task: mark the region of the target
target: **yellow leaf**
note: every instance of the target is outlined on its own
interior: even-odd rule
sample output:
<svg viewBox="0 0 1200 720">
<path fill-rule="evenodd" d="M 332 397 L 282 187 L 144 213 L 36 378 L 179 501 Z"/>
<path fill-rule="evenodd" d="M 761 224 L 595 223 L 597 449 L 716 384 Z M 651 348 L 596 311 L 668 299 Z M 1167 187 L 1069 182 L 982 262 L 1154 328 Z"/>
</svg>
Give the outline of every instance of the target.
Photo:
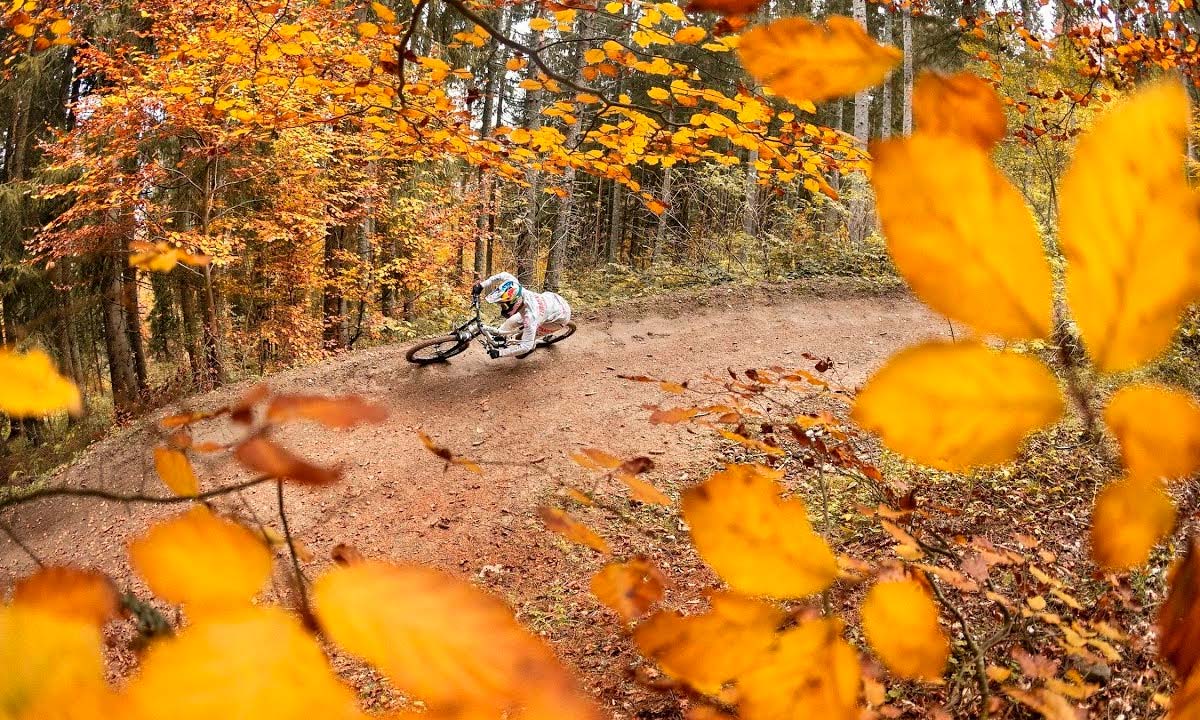
<svg viewBox="0 0 1200 720">
<path fill-rule="evenodd" d="M 331 570 L 314 583 L 312 596 L 317 617 L 328 638 L 345 651 L 368 662 L 383 672 L 401 692 L 425 701 L 434 711 L 472 709 L 478 714 L 464 713 L 468 717 L 500 716 L 527 717 L 556 717 L 547 708 L 560 707 L 558 717 L 588 720 L 597 717 L 593 708 L 577 691 L 572 680 L 545 644 L 525 631 L 502 602 L 467 583 L 430 568 L 366 561 Z"/>
<path fill-rule="evenodd" d="M 167 487 L 175 494 L 181 496 L 194 496 L 198 493 L 199 487 L 198 480 L 185 454 L 178 450 L 162 446 L 154 448 L 154 456 L 155 466 L 157 473 Z"/>
<path fill-rule="evenodd" d="M 530 29 L 536 32 L 544 31 L 553 26 L 552 22 L 545 18 L 540 17 L 536 17 L 530 20 L 529 25 Z"/>
<path fill-rule="evenodd" d="M 0 412 L 16 418 L 37 417 L 65 410 L 77 415 L 82 409 L 81 396 L 75 384 L 57 372 L 51 359 L 45 352 L 35 349 L 23 354 L 0 348 L 0 378 L 4 379 L 0 387 Z"/>
<path fill-rule="evenodd" d="M 1105 421 L 1120 443 L 1123 463 L 1131 477 L 1142 479 L 1175 479 L 1190 476 L 1200 468 L 1200 406 L 1190 394 L 1163 386 L 1141 384 L 1124 387 L 1113 396 L 1105 412 Z"/>
<path fill-rule="evenodd" d="M 718 428 L 717 432 L 726 439 L 753 450 L 777 457 L 782 457 L 786 455 L 786 451 L 780 448 L 756 439 L 747 437 L 734 432 Z"/>
<path fill-rule="evenodd" d="M 666 17 L 677 22 L 681 22 L 685 20 L 685 14 L 682 8 L 673 3 L 663 2 L 655 3 L 655 8 L 661 12 Z"/>
<path fill-rule="evenodd" d="M 250 530 L 236 523 L 216 516 L 203 506 L 198 507 L 152 527 L 147 533 L 132 542 L 129 549 L 131 564 L 155 594 L 169 602 L 187 605 L 190 612 L 203 612 L 248 604 L 268 581 L 273 563 L 270 553 L 261 540 Z"/>
<path fill-rule="evenodd" d="M 739 704 L 739 716 L 745 720 L 766 720 L 811 718 L 825 720 L 855 720 L 860 716 L 857 701 L 861 683 L 861 671 L 857 652 L 841 636 L 841 621 L 835 618 L 810 620 L 782 634 L 777 645 L 765 663 L 749 671 L 739 678 L 738 685 L 742 694 Z"/>
<path fill-rule="evenodd" d="M 368 38 L 376 36 L 380 30 L 379 26 L 374 23 L 368 22 L 361 22 L 356 27 L 358 34 L 364 38 Z"/>
<path fill-rule="evenodd" d="M 584 468 L 598 470 L 612 470 L 621 466 L 622 461 L 619 457 L 595 448 L 585 448 L 578 451 L 574 451 L 569 454 L 569 458 Z"/>
<path fill-rule="evenodd" d="M 590 584 L 591 592 L 603 603 L 628 623 L 643 616 L 662 598 L 666 581 L 663 575 L 647 558 L 639 557 L 627 562 L 615 562 L 607 564 L 593 576 Z"/>
<path fill-rule="evenodd" d="M 102 711 L 101 707 L 108 694 L 104 679 L 103 642 L 98 626 L 88 621 L 71 619 L 37 607 L 22 605 L 0 606 L 0 666 L 5 669 L 0 675 L 0 716 L 8 720 L 102 720 L 120 715 Z"/>
<path fill-rule="evenodd" d="M 1006 120 L 1002 103 L 992 84 L 967 71 L 948 76 L 932 72 L 923 72 L 914 84 L 912 112 L 918 131 L 924 134 L 949 134 L 976 145 L 987 152 L 1003 139 L 1006 133 Z M 944 162 L 953 162 L 954 158 L 943 158 Z"/>
<path fill-rule="evenodd" d="M 902 350 L 871 378 L 856 398 L 851 417 L 864 429 L 878 433 L 889 448 L 916 461 L 943 470 L 960 471 L 979 466 L 1004 463 L 1014 458 L 1025 436 L 1036 430 L 1053 424 L 1063 412 L 1063 400 L 1055 377 L 1043 364 L 1028 356 L 997 352 L 975 342 L 951 343 L 931 342 Z"/>
<path fill-rule="evenodd" d="M 254 718 L 264 720 L 304 720 L 308 718 L 361 719 L 354 692 L 334 674 L 319 643 L 301 625 L 298 618 L 277 607 L 247 607 L 189 624 L 177 636 L 155 643 L 142 662 L 138 675 L 127 685 L 127 717 L 136 720 L 170 717 L 174 720 L 211 720 L 215 718 Z"/>
<path fill-rule="evenodd" d="M 918 582 L 906 579 L 880 582 L 871 587 L 861 607 L 863 628 L 869 643 L 890 671 L 905 679 L 937 680 L 944 673 L 950 651 L 949 641 L 939 625 L 937 607 L 928 591 Z"/>
<path fill-rule="evenodd" d="M 583 56 L 586 63 L 591 64 L 595 64 L 603 62 L 607 59 L 607 55 L 604 50 L 597 48 L 593 48 L 585 51 Z"/>
<path fill-rule="evenodd" d="M 741 36 L 738 53 L 747 71 L 758 80 L 792 101 L 821 101 L 857 92 L 881 83 L 901 59 L 901 52 L 894 47 L 877 45 L 858 22 L 842 16 L 831 16 L 824 25 L 799 17 L 785 18 L 752 28 Z"/>
<path fill-rule="evenodd" d="M 697 26 L 690 26 L 679 29 L 674 35 L 674 39 L 677 43 L 691 45 L 698 43 L 707 37 L 707 32 L 702 28 Z"/>
<path fill-rule="evenodd" d="M 670 96 L 670 92 L 664 88 L 658 87 L 651 87 L 647 92 L 647 96 L 656 100 L 667 100 Z"/>
<path fill-rule="evenodd" d="M 371 6 L 378 17 L 386 23 L 394 23 L 396 20 L 396 15 L 393 10 L 379 2 L 372 2 Z"/>
<path fill-rule="evenodd" d="M 515 128 L 509 135 L 509 139 L 515 144 L 524 145 L 530 142 L 532 138 L 531 132 L 523 128 Z"/>
<path fill-rule="evenodd" d="M 605 11 L 610 14 L 621 14 L 625 6 L 623 2 L 615 2 L 610 2 L 605 5 Z"/>
<path fill-rule="evenodd" d="M 711 608 L 707 613 L 688 616 L 666 611 L 657 613 L 635 627 L 632 635 L 641 653 L 655 662 L 666 675 L 683 680 L 701 692 L 715 694 L 723 685 L 761 662 L 775 641 L 777 629 L 784 621 L 784 613 L 772 604 L 731 594 L 717 594 L 710 597 Z"/>
<path fill-rule="evenodd" d="M 71 22 L 65 18 L 54 21 L 50 26 L 50 29 L 53 34 L 57 36 L 63 36 L 69 34 L 72 28 Z"/>
<path fill-rule="evenodd" d="M 352 66 L 364 69 L 369 69 L 372 65 L 371 60 L 364 55 L 357 53 L 350 53 L 342 57 L 343 60 Z"/>
<path fill-rule="evenodd" d="M 1060 241 L 1067 261 L 1066 284 L 1068 303 L 1089 354 L 1103 371 L 1130 370 L 1158 356 L 1169 345 L 1182 310 L 1200 294 L 1200 199 L 1189 186 L 1182 164 L 1189 114 L 1188 94 L 1178 82 L 1162 82 L 1145 88 L 1107 114 L 1082 136 L 1060 186 Z"/>
<path fill-rule="evenodd" d="M 506 61 L 506 69 L 512 71 L 517 71 L 523 69 L 529 62 L 524 58 L 511 58 Z"/>
<path fill-rule="evenodd" d="M 979 332 L 1011 339 L 1048 337 L 1052 323 L 1052 283 L 1049 263 L 1031 213 L 1016 188 L 996 169 L 986 151 L 954 135 L 931 135 L 920 132 L 911 137 L 875 143 L 871 149 L 875 162 L 871 180 L 876 193 L 878 212 L 894 263 L 919 297 L 938 312 L 974 326 Z"/>
<path fill-rule="evenodd" d="M 36 31 L 36 25 L 29 23 L 18 23 L 13 28 L 13 32 L 20 37 L 28 38 L 33 36 Z"/>
<path fill-rule="evenodd" d="M 629 473 L 618 472 L 613 475 L 629 488 L 633 499 L 643 503 L 666 506 L 671 505 L 671 499 L 660 490 L 651 484 Z"/>
<path fill-rule="evenodd" d="M 1096 562 L 1103 567 L 1115 570 L 1127 570 L 1141 566 L 1148 560 L 1151 549 L 1171 531 L 1175 523 L 1176 508 L 1159 480 L 1125 478 L 1110 483 L 1102 490 L 1097 499 L 1091 528 L 1092 554 Z"/>
<path fill-rule="evenodd" d="M 693 542 L 700 555 L 733 590 L 747 594 L 786 598 L 802 598 L 827 588 L 838 575 L 836 559 L 825 541 L 812 530 L 804 502 L 798 498 L 780 499 L 782 472 L 757 465 L 730 465 L 703 483 L 683 492 L 682 513 L 691 530 Z"/>
<path fill-rule="evenodd" d="M 584 545 L 605 554 L 609 553 L 610 549 L 605 540 L 585 525 L 581 523 L 567 513 L 557 508 L 543 507 L 538 510 L 540 516 L 547 528 L 573 542 Z"/>
</svg>

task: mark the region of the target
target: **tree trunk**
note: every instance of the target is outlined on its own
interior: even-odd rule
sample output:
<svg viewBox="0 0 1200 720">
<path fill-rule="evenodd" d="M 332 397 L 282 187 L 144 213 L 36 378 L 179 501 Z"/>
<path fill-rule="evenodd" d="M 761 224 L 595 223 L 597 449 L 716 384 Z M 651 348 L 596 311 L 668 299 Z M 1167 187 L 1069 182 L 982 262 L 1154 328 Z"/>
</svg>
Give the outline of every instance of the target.
<svg viewBox="0 0 1200 720">
<path fill-rule="evenodd" d="M 753 238 L 757 238 L 759 233 L 758 212 L 758 176 L 757 163 L 759 156 L 757 149 L 750 151 L 747 157 L 743 191 L 743 233 Z"/>
<path fill-rule="evenodd" d="M 652 266 L 661 259 L 667 234 L 667 228 L 672 209 L 672 199 L 673 167 L 666 165 L 663 169 L 663 176 L 660 194 L 664 209 L 658 218 L 656 233 L 651 259 Z"/>
<path fill-rule="evenodd" d="M 902 110 L 903 116 L 902 129 L 905 135 L 910 135 L 913 131 L 912 103 L 913 81 L 913 38 L 911 9 L 906 8 L 901 10 L 902 28 L 903 74 L 903 95 Z"/>
<path fill-rule="evenodd" d="M 103 305 L 103 324 L 111 387 L 115 411 L 120 416 L 132 414 L 136 407 L 138 399 L 138 384 L 136 363 L 127 326 L 128 316 L 124 306 L 125 296 L 123 286 L 122 258 L 118 256 L 108 258 L 102 263 L 104 275 L 102 299 Z"/>
<path fill-rule="evenodd" d="M 342 311 L 343 301 L 340 289 L 336 284 L 338 267 L 338 252 L 341 248 L 342 227 L 332 226 L 326 229 L 324 249 L 324 270 L 325 280 L 322 303 L 323 311 L 323 343 L 326 351 L 335 351 L 342 348 L 342 327 L 344 319 Z"/>
<path fill-rule="evenodd" d="M 893 129 L 893 106 L 892 88 L 895 76 L 891 76 L 882 84 L 880 101 L 881 107 L 879 129 L 879 137 L 886 138 L 891 136 Z M 885 44 L 890 46 L 893 42 L 893 29 L 894 15 L 885 5 L 885 13 L 882 18 L 881 33 L 880 39 Z"/>
<path fill-rule="evenodd" d="M 623 209 L 623 188 L 621 184 L 614 180 L 612 184 L 610 196 L 610 212 L 609 231 L 605 246 L 605 262 L 609 264 L 614 263 L 621 248 Z"/>
<path fill-rule="evenodd" d="M 123 269 L 123 279 L 122 283 L 123 297 L 123 304 L 127 317 L 126 326 L 130 345 L 134 357 L 138 391 L 144 391 L 147 386 L 147 376 L 146 355 L 141 326 L 141 318 L 137 279 L 137 268 L 131 265 L 126 265 Z"/>
</svg>

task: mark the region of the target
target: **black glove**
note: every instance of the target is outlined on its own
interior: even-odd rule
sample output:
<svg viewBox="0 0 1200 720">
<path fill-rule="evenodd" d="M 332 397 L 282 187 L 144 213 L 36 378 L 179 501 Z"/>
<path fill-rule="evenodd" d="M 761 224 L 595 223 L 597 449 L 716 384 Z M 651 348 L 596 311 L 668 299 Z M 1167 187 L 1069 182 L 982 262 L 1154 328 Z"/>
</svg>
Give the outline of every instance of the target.
<svg viewBox="0 0 1200 720">
<path fill-rule="evenodd" d="M 500 352 L 498 348 L 493 347 L 489 347 L 487 350 L 488 354 L 491 359 L 498 359 L 500 356 Z"/>
<path fill-rule="evenodd" d="M 478 297 L 482 292 L 482 285 L 480 282 L 476 282 L 472 287 L 471 291 L 473 296 Z"/>
</svg>

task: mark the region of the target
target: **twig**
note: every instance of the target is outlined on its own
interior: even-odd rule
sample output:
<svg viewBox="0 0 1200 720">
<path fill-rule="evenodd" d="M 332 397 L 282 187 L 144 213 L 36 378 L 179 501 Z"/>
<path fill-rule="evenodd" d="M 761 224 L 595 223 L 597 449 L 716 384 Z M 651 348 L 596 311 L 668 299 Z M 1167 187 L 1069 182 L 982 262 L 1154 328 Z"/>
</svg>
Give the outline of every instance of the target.
<svg viewBox="0 0 1200 720">
<path fill-rule="evenodd" d="M 306 585 L 308 580 L 302 569 L 296 552 L 285 509 L 283 481 L 277 480 L 276 485 L 277 505 L 285 539 L 289 552 L 302 604 L 303 617 L 308 618 L 312 617 Z"/>
<path fill-rule="evenodd" d="M 158 504 L 174 504 L 200 501 L 253 487 L 273 479 L 269 476 L 260 476 L 246 481 L 192 495 L 153 496 L 138 493 L 130 494 L 116 493 L 97 488 L 51 487 L 39 489 L 5 498 L 0 501 L 0 509 L 23 504 L 48 497 L 68 496 L 77 497 L 89 497 L 111 502 Z"/>
<path fill-rule="evenodd" d="M 31 548 L 26 545 L 22 540 L 8 524 L 0 520 L 0 529 L 22 550 L 26 553 L 39 568 L 45 567 L 44 563 Z"/>
<path fill-rule="evenodd" d="M 968 621 L 959 609 L 954 604 L 950 603 L 941 591 L 933 577 L 929 577 L 929 584 L 936 599 L 953 614 L 961 627 L 968 646 L 975 655 L 975 665 L 977 686 L 980 694 L 980 719 L 985 720 L 990 716 L 988 706 L 990 698 L 984 653 L 972 634 Z"/>
</svg>

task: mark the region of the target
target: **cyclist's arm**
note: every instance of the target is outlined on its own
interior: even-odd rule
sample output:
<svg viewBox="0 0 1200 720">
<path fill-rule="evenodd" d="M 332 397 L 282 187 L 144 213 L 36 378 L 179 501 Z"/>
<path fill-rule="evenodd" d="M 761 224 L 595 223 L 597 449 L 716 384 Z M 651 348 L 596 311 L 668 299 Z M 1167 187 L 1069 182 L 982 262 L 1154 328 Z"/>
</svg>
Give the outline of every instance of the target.
<svg viewBox="0 0 1200 720">
<path fill-rule="evenodd" d="M 540 323 L 540 319 L 532 311 L 527 313 L 522 312 L 523 324 L 522 334 L 519 344 L 515 345 L 511 345 L 500 349 L 499 354 L 502 357 L 525 353 L 534 349 L 536 342 L 536 333 Z"/>
<path fill-rule="evenodd" d="M 483 294 L 489 293 L 499 285 L 502 280 L 500 277 L 503 273 L 498 273 L 480 282 Z"/>
</svg>

